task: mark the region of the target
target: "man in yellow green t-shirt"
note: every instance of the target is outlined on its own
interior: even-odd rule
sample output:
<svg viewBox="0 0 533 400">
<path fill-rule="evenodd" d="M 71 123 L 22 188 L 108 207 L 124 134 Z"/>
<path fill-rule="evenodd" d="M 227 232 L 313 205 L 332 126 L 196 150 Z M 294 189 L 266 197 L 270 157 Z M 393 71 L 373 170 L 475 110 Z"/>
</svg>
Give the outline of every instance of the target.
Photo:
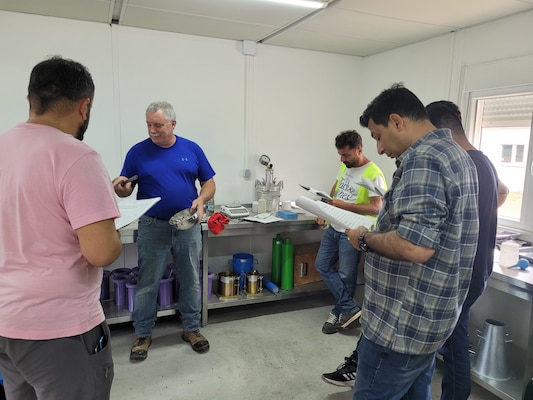
<svg viewBox="0 0 533 400">
<path fill-rule="evenodd" d="M 343 227 L 330 224 L 323 219 L 317 217 L 316 222 L 324 226 L 329 225 L 323 237 L 315 262 L 315 267 L 322 277 L 335 299 L 335 304 L 322 328 L 322 333 L 331 334 L 352 326 L 361 314 L 361 308 L 354 299 L 357 281 L 358 268 L 361 252 L 355 249 L 350 243 Z M 342 209 L 368 216 L 377 216 L 382 204 L 381 196 L 358 184 L 365 178 L 369 179 L 376 186 L 386 189 L 385 179 L 381 170 L 363 154 L 362 137 L 354 130 L 348 130 L 340 133 L 335 139 L 335 145 L 341 161 L 339 173 L 330 193 L 332 199 L 328 203 Z"/>
</svg>

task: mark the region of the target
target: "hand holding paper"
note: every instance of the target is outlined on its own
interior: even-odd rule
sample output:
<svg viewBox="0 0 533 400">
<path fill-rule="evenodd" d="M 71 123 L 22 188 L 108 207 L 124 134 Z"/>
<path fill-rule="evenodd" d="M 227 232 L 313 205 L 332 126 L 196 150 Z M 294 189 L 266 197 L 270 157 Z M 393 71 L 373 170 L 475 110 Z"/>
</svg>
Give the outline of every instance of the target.
<svg viewBox="0 0 533 400">
<path fill-rule="evenodd" d="M 122 228 L 128 225 L 137 219 L 147 211 L 155 204 L 162 199 L 159 197 L 154 198 L 141 200 L 127 199 L 118 201 L 118 204 L 121 215 L 120 217 L 115 219 L 115 226 L 117 230 Z"/>
<path fill-rule="evenodd" d="M 360 226 L 363 226 L 369 229 L 373 226 L 375 219 L 367 216 L 362 215 L 335 207 L 318 200 L 314 200 L 301 196 L 296 199 L 296 205 L 316 216 L 320 217 L 346 229 L 354 229 Z"/>
</svg>

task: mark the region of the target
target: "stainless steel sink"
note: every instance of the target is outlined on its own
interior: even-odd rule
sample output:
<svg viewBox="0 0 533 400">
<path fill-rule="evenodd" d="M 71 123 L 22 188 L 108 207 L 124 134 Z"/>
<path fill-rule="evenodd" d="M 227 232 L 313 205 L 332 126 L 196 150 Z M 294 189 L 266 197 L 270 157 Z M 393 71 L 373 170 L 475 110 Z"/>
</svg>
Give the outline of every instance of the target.
<svg viewBox="0 0 533 400">
<path fill-rule="evenodd" d="M 533 252 L 533 246 L 527 245 L 529 246 L 522 246 L 519 248 L 519 252 Z"/>
<path fill-rule="evenodd" d="M 533 246 L 523 246 L 519 248 L 519 255 L 521 258 L 525 258 L 529 260 L 531 262 L 533 262 Z"/>
</svg>

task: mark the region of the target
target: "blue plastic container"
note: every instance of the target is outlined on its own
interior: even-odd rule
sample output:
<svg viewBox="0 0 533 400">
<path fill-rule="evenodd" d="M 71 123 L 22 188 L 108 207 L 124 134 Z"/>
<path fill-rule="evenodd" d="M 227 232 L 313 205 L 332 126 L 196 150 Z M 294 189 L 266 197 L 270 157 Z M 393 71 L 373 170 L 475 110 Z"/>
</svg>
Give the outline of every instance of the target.
<svg viewBox="0 0 533 400">
<path fill-rule="evenodd" d="M 237 273 L 240 277 L 239 284 L 239 290 L 243 290 L 247 272 L 248 273 L 253 271 L 254 264 L 258 264 L 258 260 L 255 260 L 253 255 L 249 253 L 237 253 L 233 255 L 233 272 Z"/>
</svg>

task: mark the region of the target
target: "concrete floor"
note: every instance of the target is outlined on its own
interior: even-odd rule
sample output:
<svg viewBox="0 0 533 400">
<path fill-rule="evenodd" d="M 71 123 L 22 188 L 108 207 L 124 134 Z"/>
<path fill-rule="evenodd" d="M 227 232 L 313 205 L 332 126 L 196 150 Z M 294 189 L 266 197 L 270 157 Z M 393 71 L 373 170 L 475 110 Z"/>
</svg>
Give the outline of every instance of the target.
<svg viewBox="0 0 533 400">
<path fill-rule="evenodd" d="M 209 324 L 200 330 L 210 342 L 210 351 L 205 354 L 196 354 L 190 345 L 182 340 L 179 320 L 176 316 L 161 318 L 157 321 L 148 358 L 143 363 L 133 364 L 129 362 L 129 352 L 134 339 L 134 332 L 130 323 L 111 326 L 115 373 L 111 399 L 116 400 L 182 400 L 239 400 L 243 399 L 280 400 L 351 400 L 351 389 L 327 384 L 321 380 L 321 373 L 333 371 L 353 349 L 360 334 L 360 329 L 356 328 L 341 334 L 325 335 L 320 331 L 331 307 L 331 296 L 324 294 L 306 298 L 213 310 L 209 311 Z M 471 400 L 494 400 L 499 399 L 474 383 Z M 440 362 L 438 362 L 432 391 L 433 399 L 440 398 Z"/>
</svg>

